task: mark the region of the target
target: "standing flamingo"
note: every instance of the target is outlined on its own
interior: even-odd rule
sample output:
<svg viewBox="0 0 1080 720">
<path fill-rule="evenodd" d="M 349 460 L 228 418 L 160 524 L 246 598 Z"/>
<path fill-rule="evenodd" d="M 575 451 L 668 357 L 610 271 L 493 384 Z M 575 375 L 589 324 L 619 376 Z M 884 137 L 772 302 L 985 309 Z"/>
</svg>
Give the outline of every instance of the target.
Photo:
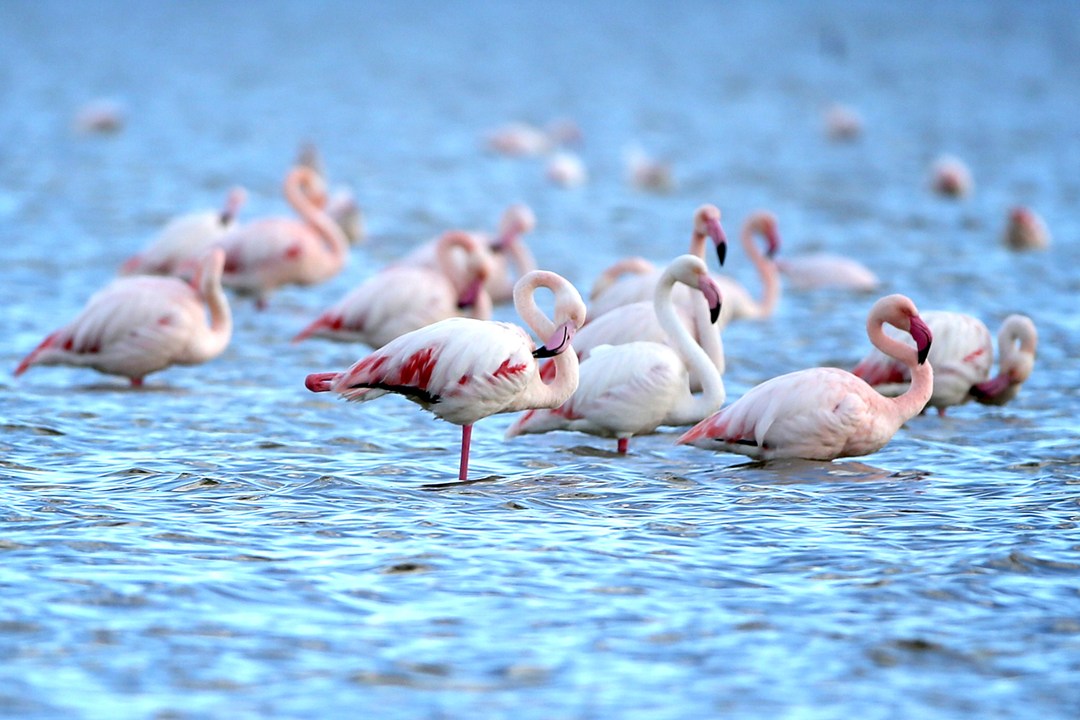
<svg viewBox="0 0 1080 720">
<path fill-rule="evenodd" d="M 14 373 L 17 377 L 34 365 L 65 365 L 89 367 L 103 373 L 128 377 L 132 386 L 142 386 L 144 376 L 176 364 L 191 365 L 205 362 L 219 355 L 228 345 L 232 330 L 230 309 L 220 283 L 225 259 L 223 251 L 214 248 L 208 253 L 191 283 L 174 277 L 136 276 L 118 278 L 93 296 L 74 321 L 50 334 L 19 364 Z"/>
<path fill-rule="evenodd" d="M 827 288 L 833 288 L 863 292 L 871 292 L 879 287 L 880 281 L 877 275 L 856 260 L 843 256 L 820 252 L 789 256 L 775 261 L 777 268 L 789 286 L 797 290 L 813 290 Z"/>
<path fill-rule="evenodd" d="M 492 303 L 483 287 L 491 266 L 490 256 L 474 235 L 461 231 L 450 231 L 441 236 L 436 247 L 441 271 L 412 265 L 393 265 L 376 274 L 350 292 L 331 308 L 325 311 L 294 338 L 294 343 L 311 336 L 344 342 L 362 342 L 374 348 L 379 348 L 401 335 L 444 319 L 464 314 L 478 319 L 487 319 L 491 317 Z M 466 262 L 463 266 L 453 256 L 456 249 L 464 252 Z"/>
<path fill-rule="evenodd" d="M 578 388 L 567 402 L 556 408 L 529 410 L 511 425 L 505 437 L 556 430 L 574 430 L 604 437 L 616 437 L 619 454 L 626 454 L 630 437 L 653 432 L 659 425 L 687 425 L 697 422 L 720 407 L 725 399 L 724 387 L 720 374 L 707 354 L 691 335 L 677 315 L 671 296 L 676 281 L 698 290 L 705 296 L 713 322 L 720 314 L 721 296 L 703 260 L 693 255 L 684 255 L 675 259 L 664 272 L 655 290 L 655 313 L 663 330 L 681 352 L 682 357 L 667 345 L 653 342 L 635 342 L 614 346 L 598 346 L 581 365 Z M 703 384 L 703 392 L 698 396 L 691 394 L 687 362 L 695 369 Z"/>
<path fill-rule="evenodd" d="M 632 257 L 618 261 L 602 273 L 592 287 L 590 294 L 589 321 L 592 322 L 614 308 L 623 305 L 644 301 L 651 302 L 662 271 L 644 258 Z M 715 205 L 704 204 L 695 211 L 689 253 L 704 260 L 706 251 L 706 239 L 713 242 L 720 266 L 724 264 L 726 253 L 726 237 L 721 224 L 721 212 Z M 676 303 L 682 303 L 683 296 L 676 294 Z M 687 291 L 686 298 L 691 297 Z"/>
<path fill-rule="evenodd" d="M 217 211 L 210 210 L 186 214 L 172 219 L 144 249 L 124 262 L 119 270 L 121 274 L 148 274 L 190 277 L 195 271 L 208 250 L 220 241 L 222 237 L 236 225 L 236 217 L 248 194 L 242 187 L 235 187 L 229 191 L 223 210 Z"/>
<path fill-rule="evenodd" d="M 1016 397 L 1022 385 L 1029 377 L 1034 368 L 1035 356 L 1037 344 L 1037 331 L 1031 319 L 1023 315 L 1013 314 L 1005 319 L 998 333 L 999 371 L 998 375 L 991 379 L 973 386 L 970 391 L 978 403 L 992 405 L 1003 405 Z"/>
<path fill-rule="evenodd" d="M 1016 395 L 1020 385 L 1029 376 L 1033 366 L 1036 337 L 1033 323 L 1024 316 L 1010 316 L 999 330 L 999 352 L 1002 373 L 993 381 L 988 382 L 993 360 L 992 334 L 982 321 L 968 314 L 944 311 L 927 311 L 922 316 L 934 335 L 935 343 L 928 360 L 934 369 L 934 387 L 928 406 L 935 407 L 940 415 L 944 415 L 947 408 L 967 403 L 981 394 L 984 398 L 1001 398 L 1007 387 L 1015 387 L 1011 395 L 993 404 L 1003 404 Z M 878 351 L 871 351 L 852 371 L 884 395 L 896 395 L 905 390 L 910 380 L 910 374 L 904 365 Z M 1020 338 L 1024 341 L 1019 353 L 1015 345 Z"/>
<path fill-rule="evenodd" d="M 285 197 L 304 221 L 287 218 L 266 218 L 250 222 L 231 231 L 219 243 L 227 251 L 223 284 L 242 293 L 255 295 L 259 307 L 265 307 L 268 296 L 274 290 L 285 285 L 311 285 L 331 279 L 342 270 L 348 258 L 348 242 L 340 228 L 310 196 L 307 187 L 318 186 L 323 182 L 316 172 L 309 167 L 296 166 L 287 174 L 284 184 Z"/>
<path fill-rule="evenodd" d="M 1009 213 L 1004 239 L 1006 246 L 1013 250 L 1021 251 L 1026 250 L 1041 250 L 1047 248 L 1050 243 L 1050 236 L 1046 225 L 1042 218 L 1031 209 L 1023 206 L 1019 206 L 1012 209 Z"/>
<path fill-rule="evenodd" d="M 310 168 L 318 174 L 319 182 L 308 187 L 308 197 L 328 214 L 340 228 L 351 245 L 361 244 L 366 238 L 363 216 L 353 191 L 347 187 L 337 187 L 331 195 L 327 189 L 326 176 L 321 155 L 317 147 L 312 143 L 305 143 L 301 146 L 296 163 Z"/>
<path fill-rule="evenodd" d="M 909 298 L 901 295 L 891 295 L 878 300 L 871 309 L 867 322 L 867 333 L 873 345 L 904 364 L 914 379 L 906 393 L 895 398 L 887 398 L 877 392 L 861 378 L 838 368 L 811 368 L 775 377 L 753 388 L 735 402 L 697 424 L 676 441 L 680 444 L 692 444 L 700 447 L 745 455 L 757 459 L 796 458 L 823 460 L 873 453 L 883 447 L 901 426 L 924 407 L 932 392 L 934 371 L 926 360 L 931 347 L 932 333 Z M 885 322 L 911 334 L 915 341 L 915 349 L 888 336 L 882 331 Z"/>
<path fill-rule="evenodd" d="M 459 481 L 466 481 L 472 428 L 476 421 L 490 415 L 543 407 L 559 407 L 578 386 L 578 360 L 570 342 L 585 320 L 585 306 L 574 286 L 560 276 L 548 271 L 533 271 L 522 278 L 515 287 L 515 308 L 534 332 L 549 340 L 538 349 L 524 330 L 515 324 L 466 318 L 451 318 L 401 336 L 340 373 L 317 373 L 306 376 L 306 387 L 313 392 L 333 391 L 350 401 L 369 401 L 390 392 L 398 393 L 441 418 L 462 427 Z M 540 286 L 554 291 L 554 323 L 537 306 L 534 294 Z M 554 357 L 556 372 L 552 383 L 542 381 L 536 359 Z"/>
</svg>

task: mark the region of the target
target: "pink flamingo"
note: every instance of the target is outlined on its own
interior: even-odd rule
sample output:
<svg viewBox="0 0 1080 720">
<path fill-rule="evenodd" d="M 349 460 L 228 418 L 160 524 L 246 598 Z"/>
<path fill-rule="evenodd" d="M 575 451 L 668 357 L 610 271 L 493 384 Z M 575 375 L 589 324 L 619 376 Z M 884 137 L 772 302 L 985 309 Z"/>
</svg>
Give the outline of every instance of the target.
<svg viewBox="0 0 1080 720">
<path fill-rule="evenodd" d="M 574 188 L 584 185 L 589 177 L 585 164 L 578 154 L 567 151 L 560 151 L 553 154 L 548 160 L 545 171 L 546 178 L 553 183 L 564 188 Z"/>
<path fill-rule="evenodd" d="M 624 150 L 624 158 L 627 179 L 630 185 L 641 190 L 661 193 L 670 192 L 676 187 L 670 163 L 654 158 L 639 145 L 631 145 Z"/>
<path fill-rule="evenodd" d="M 17 377 L 34 365 L 64 365 L 89 367 L 103 373 L 128 377 L 132 386 L 141 386 L 145 376 L 173 365 L 191 365 L 206 362 L 224 351 L 231 337 L 232 327 L 230 309 L 221 285 L 224 254 L 219 248 L 208 253 L 191 283 L 174 277 L 142 276 L 120 277 L 91 297 L 87 305 L 73 321 L 50 334 L 19 364 L 14 373 Z"/>
<path fill-rule="evenodd" d="M 243 188 L 235 187 L 229 191 L 223 209 L 219 211 L 210 210 L 185 214 L 171 220 L 144 249 L 124 262 L 119 270 L 121 274 L 145 274 L 191 276 L 208 250 L 220 241 L 228 231 L 235 227 L 237 215 L 246 200 L 247 194 Z"/>
<path fill-rule="evenodd" d="M 554 121 L 545 128 L 541 128 L 526 122 L 517 121 L 507 123 L 489 132 L 485 141 L 487 148 L 494 152 L 510 156 L 537 156 L 546 154 L 561 145 L 580 141 L 582 133 L 577 124 L 570 120 L 564 119 Z"/>
<path fill-rule="evenodd" d="M 1037 340 L 1037 331 L 1031 319 L 1023 315 L 1013 314 L 1005 319 L 998 333 L 999 374 L 991 379 L 973 386 L 971 392 L 977 402 L 990 405 L 1003 405 L 1016 397 L 1022 385 L 1030 376 L 1034 368 Z"/>
<path fill-rule="evenodd" d="M 829 106 L 825 112 L 825 125 L 827 137 L 835 141 L 844 141 L 853 140 L 861 135 L 863 128 L 863 121 L 861 115 L 853 108 L 842 104 L 836 103 Z"/>
<path fill-rule="evenodd" d="M 531 208 L 519 203 L 508 206 L 501 217 L 497 233 L 491 240 L 489 248 L 492 255 L 492 270 L 484 287 L 494 303 L 504 303 L 512 300 L 515 281 L 525 274 L 538 268 L 536 262 L 523 237 L 535 228 L 536 218 Z M 436 249 L 437 239 L 420 244 L 396 263 L 434 268 L 440 267 Z"/>
<path fill-rule="evenodd" d="M 807 253 L 775 260 L 777 268 L 788 284 L 797 290 L 813 290 L 825 288 L 833 288 L 864 292 L 875 291 L 880 285 L 880 281 L 876 274 L 854 259 L 838 255 L 823 253 Z"/>
<path fill-rule="evenodd" d="M 515 288 L 515 308 L 532 330 L 548 341 L 538 349 L 524 330 L 515 324 L 466 318 L 451 318 L 401 336 L 341 373 L 317 373 L 306 376 L 306 387 L 313 392 L 332 391 L 351 401 L 369 401 L 388 393 L 398 393 L 441 418 L 462 427 L 459 481 L 466 482 L 472 426 L 476 421 L 490 415 L 542 407 L 559 407 L 578 386 L 578 359 L 570 343 L 585 319 L 585 306 L 574 286 L 560 276 L 548 271 L 533 271 L 522 278 Z M 534 293 L 540 286 L 554 291 L 554 323 L 537 306 Z M 541 379 L 536 359 L 553 357 L 557 372 L 551 384 Z"/>
<path fill-rule="evenodd" d="M 631 256 L 618 261 L 603 272 L 594 283 L 590 293 L 589 322 L 594 321 L 616 307 L 637 302 L 651 302 L 662 271 L 646 259 Z M 713 242 L 719 263 L 722 267 L 726 254 L 726 237 L 721 224 L 721 212 L 715 205 L 705 204 L 696 209 L 693 218 L 693 228 L 688 253 L 705 259 L 707 239 Z M 680 304 L 691 297 L 688 290 L 685 295 L 675 294 L 675 301 Z"/>
<path fill-rule="evenodd" d="M 964 162 L 954 156 L 944 155 L 936 160 L 931 168 L 931 188 L 940 195 L 957 198 L 965 196 L 971 193 L 973 189 L 973 182 L 970 170 Z"/>
<path fill-rule="evenodd" d="M 227 251 L 223 284 L 242 293 L 255 295 L 259 307 L 265 307 L 268 296 L 272 291 L 285 285 L 313 285 L 330 279 L 342 270 L 348 258 L 348 242 L 340 228 L 309 195 L 309 188 L 321 186 L 322 180 L 315 171 L 305 166 L 296 166 L 287 174 L 284 185 L 285 197 L 301 217 L 303 222 L 288 218 L 266 218 L 250 222 L 229 232 L 219 243 Z"/>
<path fill-rule="evenodd" d="M 656 288 L 654 304 L 659 323 L 671 343 L 680 349 L 681 356 L 665 343 L 641 342 L 597 347 L 581 365 L 578 388 L 566 402 L 557 408 L 529 410 L 516 420 L 506 433 L 506 437 L 557 430 L 572 430 L 605 437 L 616 437 L 619 454 L 626 454 L 630 437 L 653 432 L 659 425 L 688 425 L 699 421 L 722 405 L 726 395 L 720 374 L 710 358 L 681 322 L 672 301 L 672 290 L 677 282 L 700 291 L 705 298 L 713 322 L 720 313 L 721 298 L 703 260 L 693 255 L 684 255 L 675 259 L 664 272 Z M 695 369 L 702 382 L 703 392 L 697 396 L 691 393 L 687 363 Z"/>
<path fill-rule="evenodd" d="M 745 455 L 757 459 L 796 458 L 823 460 L 873 453 L 883 447 L 901 426 L 924 407 L 932 392 L 934 371 L 926 361 L 933 336 L 911 300 L 903 295 L 891 295 L 878 300 L 871 309 L 867 322 L 867 333 L 874 346 L 901 362 L 910 370 L 913 381 L 906 393 L 895 398 L 886 398 L 861 379 L 838 368 L 812 368 L 775 377 L 753 388 L 738 400 L 697 424 L 678 439 L 678 443 Z M 913 335 L 916 347 L 911 347 L 886 335 L 882 327 L 885 322 Z"/>
<path fill-rule="evenodd" d="M 331 308 L 325 311 L 294 338 L 294 343 L 309 337 L 318 337 L 344 342 L 361 342 L 378 349 L 400 335 L 450 317 L 465 315 L 479 319 L 487 319 L 491 317 L 492 303 L 483 287 L 490 269 L 490 256 L 474 236 L 462 231 L 450 231 L 441 236 L 437 245 L 437 253 L 441 271 L 412 265 L 393 265 L 376 274 L 350 292 Z M 466 264 L 459 263 L 453 255 L 456 249 L 464 252 Z"/>
<path fill-rule="evenodd" d="M 939 415 L 945 415 L 947 408 L 967 403 L 981 393 L 986 398 L 999 398 L 1012 383 L 1009 377 L 1023 377 L 1010 397 L 993 404 L 1002 404 L 1017 393 L 1020 385 L 1028 376 L 1034 361 L 1034 326 L 1028 318 L 1019 315 L 1003 324 L 999 336 L 1002 373 L 994 383 L 987 384 L 993 361 L 993 346 L 991 333 L 982 321 L 968 314 L 944 311 L 928 311 L 921 315 L 936 339 L 928 360 L 934 369 L 933 391 L 926 406 L 937 408 Z M 906 390 L 911 378 L 908 368 L 896 360 L 874 349 L 852 371 L 883 394 L 894 396 Z M 1022 334 L 1031 352 L 1015 353 L 1024 360 L 1006 360 L 1007 354 L 1015 349 L 1016 340 Z M 896 333 L 892 336 L 907 341 Z"/>
<path fill-rule="evenodd" d="M 1011 249 L 1019 251 L 1028 250 L 1039 250 L 1047 248 L 1050 243 L 1050 236 L 1046 225 L 1042 218 L 1029 208 L 1020 206 L 1012 209 L 1009 213 L 1005 236 L 1005 245 Z"/>
</svg>

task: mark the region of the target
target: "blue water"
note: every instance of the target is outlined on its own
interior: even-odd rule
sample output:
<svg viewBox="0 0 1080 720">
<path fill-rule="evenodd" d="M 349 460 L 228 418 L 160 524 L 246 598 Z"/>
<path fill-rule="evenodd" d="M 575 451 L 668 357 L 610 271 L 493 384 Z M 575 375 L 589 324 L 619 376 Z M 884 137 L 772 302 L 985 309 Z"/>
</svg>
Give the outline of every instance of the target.
<svg viewBox="0 0 1080 720">
<path fill-rule="evenodd" d="M 265 313 L 237 300 L 233 343 L 215 362 L 152 375 L 143 391 L 85 369 L 40 368 L 0 382 L 0 715 L 23 718 L 508 717 L 1071 718 L 1080 715 L 1080 322 L 1076 313 L 1080 190 L 1080 8 L 1071 3 L 623 2 L 426 3 L 2 2 L 0 6 L 0 298 L 4 365 L 11 368 L 49 331 L 64 322 L 174 213 L 218 205 L 234 183 L 250 189 L 244 218 L 286 212 L 279 182 L 302 141 L 317 142 L 332 180 L 354 188 L 371 235 L 341 277 L 320 287 L 281 291 Z M 540 222 L 529 242 L 540 261 L 587 289 L 599 269 L 628 252 L 663 260 L 685 250 L 692 210 L 705 201 L 721 206 L 730 236 L 754 207 L 776 212 L 787 253 L 824 249 L 856 256 L 921 307 L 969 311 L 994 328 L 1008 312 L 1030 314 L 1041 332 L 1036 371 L 1015 402 L 1003 408 L 968 406 L 912 419 L 880 453 L 846 462 L 756 464 L 673 444 L 675 430 L 633 440 L 629 457 L 614 456 L 612 442 L 567 433 L 502 440 L 510 415 L 481 420 L 474 433 L 472 484 L 455 484 L 458 430 L 396 397 L 359 407 L 305 391 L 306 373 L 347 367 L 362 348 L 287 340 L 317 312 L 390 259 L 448 227 L 492 227 L 506 203 L 529 202 Z M 874 298 L 837 292 L 787 293 L 773 319 L 726 330 L 728 398 L 775 374 L 816 365 L 852 366 L 868 348 L 863 321 Z M 544 123 L 562 117 L 579 122 L 590 182 L 573 191 L 549 184 L 541 160 L 499 158 L 483 151 L 484 133 L 510 119 Z M 1054 244 L 1044 253 L 1010 254 L 999 241 L 1007 207 L 1028 202 L 1048 220 Z M 678 186 L 670 194 L 647 194 L 626 184 L 622 151 L 633 142 L 670 161 Z M 975 177 L 975 194 L 959 202 L 929 193 L 926 168 L 943 151 L 965 158 Z M 124 109 L 124 129 L 108 136 L 76 132 L 71 122 L 85 101 L 110 97 Z M 856 142 L 837 144 L 824 137 L 821 112 L 833 100 L 858 107 L 867 130 Z M 757 287 L 742 252 L 733 246 L 726 270 Z"/>
</svg>

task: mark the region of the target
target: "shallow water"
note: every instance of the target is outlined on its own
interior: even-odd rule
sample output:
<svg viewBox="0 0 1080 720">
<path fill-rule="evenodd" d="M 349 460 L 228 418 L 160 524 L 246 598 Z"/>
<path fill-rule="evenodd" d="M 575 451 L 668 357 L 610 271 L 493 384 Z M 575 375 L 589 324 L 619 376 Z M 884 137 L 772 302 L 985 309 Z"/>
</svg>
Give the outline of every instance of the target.
<svg viewBox="0 0 1080 720">
<path fill-rule="evenodd" d="M 709 3 L 517 3 L 439 7 L 424 2 L 237 5 L 43 2 L 0 5 L 0 198 L 3 358 L 8 368 L 66 319 L 173 213 L 218 205 L 231 184 L 249 187 L 245 218 L 285 212 L 279 181 L 302 140 L 319 144 L 331 178 L 356 189 L 371 235 L 342 276 L 321 287 L 281 291 L 264 314 L 237 300 L 233 343 L 215 362 L 156 374 L 140 392 L 88 370 L 48 367 L 0 380 L 0 714 L 15 717 L 446 717 L 1075 717 L 1080 711 L 1080 504 L 1078 259 L 1080 11 L 1069 3 Z M 383 263 L 449 226 L 489 227 L 508 202 L 528 201 L 540 220 L 530 243 L 541 262 L 586 288 L 611 259 L 636 252 L 661 261 L 685 249 L 692 210 L 705 201 L 721 205 L 730 237 L 753 207 L 775 210 L 788 254 L 821 248 L 858 257 L 921 307 L 970 311 L 993 328 L 1011 311 L 1031 315 L 1041 332 L 1037 370 L 1016 401 L 1003 409 L 968 406 L 915 418 L 878 454 L 845 462 L 756 464 L 673 444 L 675 429 L 633 440 L 631 456 L 615 456 L 612 442 L 570 433 L 502 440 L 509 415 L 476 424 L 470 484 L 456 483 L 458 429 L 395 397 L 359 407 L 306 392 L 304 374 L 347 366 L 362 348 L 287 340 L 315 313 Z M 863 321 L 874 296 L 788 292 L 773 320 L 731 326 L 725 334 L 730 399 L 769 376 L 812 365 L 852 366 L 868 348 Z M 590 183 L 573 191 L 548 184 L 541 161 L 486 155 L 482 134 L 509 119 L 543 123 L 561 116 L 581 124 Z M 999 242 L 1007 207 L 1028 202 L 1049 221 L 1054 245 L 1045 253 L 1011 255 Z M 632 141 L 671 161 L 678 185 L 672 194 L 646 194 L 626 184 L 621 152 Z M 959 203 L 930 195 L 925 170 L 940 152 L 956 153 L 972 166 L 977 191 Z M 101 137 L 73 132 L 71 119 L 86 100 L 115 97 L 128 120 L 122 132 Z M 835 99 L 858 107 L 866 133 L 854 143 L 829 143 L 822 130 L 822 108 Z M 733 246 L 726 270 L 757 287 L 742 252 Z"/>
</svg>

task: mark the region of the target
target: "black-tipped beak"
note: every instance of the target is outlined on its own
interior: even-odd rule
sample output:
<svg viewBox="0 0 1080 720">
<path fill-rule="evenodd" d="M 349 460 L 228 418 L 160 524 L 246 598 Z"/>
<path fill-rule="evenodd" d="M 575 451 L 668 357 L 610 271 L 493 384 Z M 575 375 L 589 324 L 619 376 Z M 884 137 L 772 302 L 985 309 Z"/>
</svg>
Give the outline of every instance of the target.
<svg viewBox="0 0 1080 720">
<path fill-rule="evenodd" d="M 916 316 L 911 318 L 909 331 L 916 344 L 917 352 L 917 359 L 919 364 L 923 364 L 926 360 L 932 343 L 932 333 L 930 329 L 922 319 Z"/>
<path fill-rule="evenodd" d="M 553 357 L 562 353 L 569 347 L 576 328 L 572 323 L 566 322 L 559 326 L 553 335 L 546 344 L 535 349 L 532 353 L 533 357 L 537 359 L 544 359 Z"/>
<path fill-rule="evenodd" d="M 719 220 L 710 220 L 708 224 L 708 234 L 713 241 L 716 247 L 716 251 L 719 264 L 723 266 L 726 259 L 727 247 L 726 236 Z"/>
<path fill-rule="evenodd" d="M 699 284 L 699 288 L 705 297 L 710 309 L 710 322 L 715 325 L 720 315 L 722 307 L 722 296 L 718 285 L 709 277 L 706 275 L 701 277 Z"/>
</svg>

